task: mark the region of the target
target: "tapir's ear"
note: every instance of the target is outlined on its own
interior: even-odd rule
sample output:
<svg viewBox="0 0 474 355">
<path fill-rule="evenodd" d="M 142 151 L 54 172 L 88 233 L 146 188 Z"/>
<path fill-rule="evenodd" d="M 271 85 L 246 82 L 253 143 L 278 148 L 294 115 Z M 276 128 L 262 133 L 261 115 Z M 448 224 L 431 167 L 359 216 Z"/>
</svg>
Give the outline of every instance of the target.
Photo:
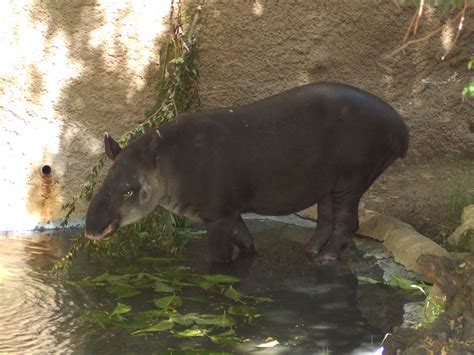
<svg viewBox="0 0 474 355">
<path fill-rule="evenodd" d="M 104 142 L 105 152 L 107 156 L 108 157 L 112 160 L 114 160 L 118 154 L 119 154 L 122 149 L 118 143 L 106 132 L 105 133 L 104 138 Z"/>
<path fill-rule="evenodd" d="M 153 135 L 149 145 L 149 150 L 152 152 L 156 152 L 156 151 L 158 147 L 159 140 L 161 139 L 161 134 L 159 130 L 157 128 L 155 131 L 155 134 Z"/>
</svg>

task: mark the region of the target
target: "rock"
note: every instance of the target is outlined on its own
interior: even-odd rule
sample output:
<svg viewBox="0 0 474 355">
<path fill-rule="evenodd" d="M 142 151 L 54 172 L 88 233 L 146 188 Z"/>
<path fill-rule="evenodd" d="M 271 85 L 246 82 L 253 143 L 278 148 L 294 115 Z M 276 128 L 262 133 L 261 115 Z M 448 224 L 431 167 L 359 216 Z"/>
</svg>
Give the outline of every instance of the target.
<svg viewBox="0 0 474 355">
<path fill-rule="evenodd" d="M 317 204 L 314 205 L 297 213 L 297 215 L 303 218 L 308 219 L 315 221 L 317 220 Z"/>
<path fill-rule="evenodd" d="M 424 254 L 418 258 L 418 263 L 423 273 L 445 296 L 445 311 L 440 315 L 428 326 L 416 329 L 396 329 L 384 344 L 386 354 L 469 354 L 474 353 L 474 256 L 469 256 L 462 260 L 456 260 L 448 258 Z"/>
<path fill-rule="evenodd" d="M 373 211 L 367 210 L 359 216 L 360 224 L 358 234 L 376 239 L 383 242 L 384 246 L 393 254 L 396 261 L 400 263 L 409 270 L 421 273 L 420 267 L 416 262 L 419 256 L 423 254 L 429 254 L 439 256 L 447 256 L 448 252 L 443 248 L 428 238 L 420 234 L 410 225 L 388 216 L 383 215 Z"/>
<path fill-rule="evenodd" d="M 474 204 L 468 206 L 464 208 L 461 218 L 461 224 L 452 234 L 448 239 L 448 243 L 452 246 L 462 251 L 467 251 L 474 254 Z"/>
</svg>

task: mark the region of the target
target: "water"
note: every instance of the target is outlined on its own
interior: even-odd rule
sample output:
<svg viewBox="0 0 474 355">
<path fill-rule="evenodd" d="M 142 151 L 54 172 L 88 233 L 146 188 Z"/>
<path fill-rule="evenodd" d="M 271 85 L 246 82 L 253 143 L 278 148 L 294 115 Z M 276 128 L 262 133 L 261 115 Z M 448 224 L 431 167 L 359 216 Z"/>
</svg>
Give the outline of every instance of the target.
<svg viewBox="0 0 474 355">
<path fill-rule="evenodd" d="M 311 236 L 312 230 L 274 222 L 248 221 L 249 227 L 254 233 L 258 253 L 254 258 L 241 260 L 230 267 L 210 271 L 237 275 L 243 279 L 237 287 L 245 293 L 259 294 L 273 298 L 274 302 L 257 306 L 264 316 L 252 323 L 237 325 L 237 334 L 249 340 L 242 344 L 227 346 L 213 345 L 207 338 L 179 339 L 166 334 L 143 337 L 130 336 L 125 330 L 100 328 L 83 320 L 81 316 L 85 310 L 103 307 L 113 309 L 116 300 L 93 289 L 73 287 L 38 270 L 51 265 L 66 253 L 71 238 L 54 234 L 0 235 L 0 353 L 142 353 L 163 352 L 169 349 L 210 349 L 233 352 L 304 353 L 369 353 L 376 350 L 388 330 L 401 323 L 403 304 L 411 299 L 406 295 L 378 286 L 359 285 L 353 273 L 355 269 L 374 269 L 353 250 L 345 253 L 343 261 L 331 266 L 316 266 L 306 261 L 301 244 Z M 206 239 L 191 242 L 184 253 L 191 267 L 198 272 L 209 273 Z M 84 258 L 76 263 L 73 271 L 84 276 L 97 271 Z M 259 349 L 254 346 L 266 342 L 269 338 L 277 340 L 280 344 L 272 349 Z M 144 301 L 139 295 L 126 302 L 134 307 L 142 307 Z"/>
</svg>

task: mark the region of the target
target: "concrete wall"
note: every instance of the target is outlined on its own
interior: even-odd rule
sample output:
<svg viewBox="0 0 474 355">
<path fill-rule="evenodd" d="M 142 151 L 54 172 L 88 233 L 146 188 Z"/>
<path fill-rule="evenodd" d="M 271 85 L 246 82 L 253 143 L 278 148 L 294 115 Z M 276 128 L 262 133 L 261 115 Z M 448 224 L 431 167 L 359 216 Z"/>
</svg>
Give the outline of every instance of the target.
<svg viewBox="0 0 474 355">
<path fill-rule="evenodd" d="M 160 36 L 164 29 L 163 17 L 168 15 L 169 2 L 140 0 L 127 1 L 111 0 L 2 0 L 0 5 L 0 117 L 2 128 L 0 135 L 0 149 L 2 156 L 0 170 L 2 204 L 0 204 L 0 230 L 29 228 L 60 218 L 60 205 L 77 190 L 102 149 L 102 137 L 104 130 L 119 135 L 132 128 L 144 118 L 143 112 L 153 104 Z M 50 176 L 42 176 L 39 170 L 46 165 L 52 167 Z"/>
<path fill-rule="evenodd" d="M 0 230 L 26 228 L 61 218 L 59 207 L 78 187 L 102 150 L 102 133 L 107 130 L 118 136 L 142 121 L 144 111 L 154 103 L 154 89 L 163 19 L 168 13 L 170 1 L 120 0 L 5 0 L 0 3 L 0 116 L 3 129 L 0 138 L 2 161 L 0 167 L 2 203 L 0 207 Z M 469 78 L 466 63 L 473 50 L 474 18 L 471 12 L 466 20 L 466 28 L 447 60 L 441 61 L 442 50 L 450 45 L 456 28 L 447 26 L 429 41 L 411 47 L 405 52 L 390 57 L 386 54 L 399 46 L 413 13 L 413 8 L 398 10 L 390 0 L 322 0 L 314 1 L 292 0 L 207 0 L 203 1 L 187 0 L 188 15 L 198 2 L 204 6 L 197 34 L 200 44 L 201 76 L 200 89 L 204 107 L 244 104 L 307 82 L 322 80 L 346 82 L 371 91 L 389 102 L 404 115 L 411 131 L 411 148 L 408 161 L 415 162 L 449 154 L 474 156 L 474 120 L 472 102 L 460 105 L 460 91 Z M 427 8 L 421 31 L 436 28 L 446 16 Z M 46 165 L 51 166 L 51 176 L 45 177 L 39 171 Z M 84 210 L 79 208 L 78 218 Z"/>
<path fill-rule="evenodd" d="M 411 132 L 410 160 L 425 160 L 437 155 L 454 154 L 474 155 L 474 113 L 472 101 L 460 106 L 460 91 L 474 73 L 469 74 L 466 65 L 474 50 L 474 11 L 469 11 L 462 34 L 446 61 L 441 60 L 444 49 L 450 46 L 456 31 L 456 25 L 444 27 L 442 32 L 430 40 L 410 47 L 405 52 L 390 56 L 389 53 L 400 46 L 415 8 L 398 9 L 391 0 L 327 0 L 309 1 L 289 0 L 283 1 L 239 0 L 235 1 L 207 1 L 198 33 L 201 57 L 201 93 L 204 105 L 208 107 L 243 104 L 307 82 L 328 80 L 348 83 L 370 91 L 392 104 L 405 118 Z M 446 15 L 426 7 L 420 31 L 424 34 L 440 26 L 449 16 L 454 17 L 456 11 Z"/>
</svg>

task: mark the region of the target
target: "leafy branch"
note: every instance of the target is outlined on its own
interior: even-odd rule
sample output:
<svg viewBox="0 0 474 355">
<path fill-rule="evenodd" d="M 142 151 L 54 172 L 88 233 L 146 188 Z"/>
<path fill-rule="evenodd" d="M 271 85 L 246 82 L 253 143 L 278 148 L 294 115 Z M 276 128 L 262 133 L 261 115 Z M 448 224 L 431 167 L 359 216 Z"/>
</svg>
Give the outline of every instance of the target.
<svg viewBox="0 0 474 355">
<path fill-rule="evenodd" d="M 163 38 L 163 43 L 160 53 L 160 75 L 157 86 L 157 101 L 145 114 L 146 119 L 136 127 L 122 135 L 118 140 L 119 144 L 123 147 L 136 137 L 142 135 L 150 129 L 170 120 L 180 113 L 195 109 L 199 109 L 201 105 L 197 85 L 199 79 L 197 49 L 197 44 L 193 35 L 195 26 L 200 14 L 200 8 L 197 8 L 189 33 L 185 34 L 181 18 L 180 4 L 175 14 L 173 6 L 170 16 L 172 32 Z M 188 229 L 185 221 L 160 208 L 140 222 L 121 230 L 108 240 L 97 243 L 85 239 L 82 233 L 64 258 L 54 266 L 53 271 L 65 270 L 79 251 L 85 249 L 99 255 L 119 256 L 132 257 L 138 255 L 138 250 L 146 244 L 155 244 L 174 253 L 183 244 L 185 239 L 199 234 Z M 60 226 L 67 227 L 71 216 L 75 211 L 79 200 L 89 201 L 92 197 L 96 186 L 101 182 L 102 174 L 107 158 L 103 153 L 87 175 L 78 193 L 62 206 L 65 216 Z"/>
</svg>

